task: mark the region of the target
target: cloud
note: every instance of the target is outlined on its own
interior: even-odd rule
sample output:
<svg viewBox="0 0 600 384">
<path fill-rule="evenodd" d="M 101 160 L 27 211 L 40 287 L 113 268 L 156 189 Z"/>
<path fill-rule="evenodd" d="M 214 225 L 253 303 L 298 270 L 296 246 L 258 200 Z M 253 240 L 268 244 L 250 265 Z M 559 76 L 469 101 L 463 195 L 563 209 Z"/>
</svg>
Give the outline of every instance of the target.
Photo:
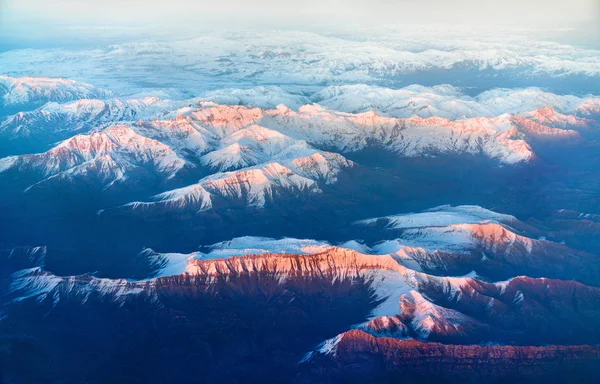
<svg viewBox="0 0 600 384">
<path fill-rule="evenodd" d="M 442 82 L 470 88 L 469 93 L 496 87 L 547 87 L 554 92 L 575 93 L 597 92 L 600 79 L 600 51 L 542 41 L 490 29 L 486 34 L 475 34 L 465 31 L 433 30 L 417 31 L 409 27 L 403 29 L 357 30 L 354 35 L 322 34 L 293 31 L 217 33 L 200 34 L 194 38 L 164 42 L 144 42 L 96 46 L 92 49 L 67 49 L 21 50 L 0 54 L 0 67 L 4 73 L 14 76 L 40 76 L 72 78 L 110 89 L 120 96 L 156 89 L 175 92 L 185 98 L 209 89 L 276 84 L 301 90 L 316 86 L 364 83 L 394 88 L 413 83 L 432 85 Z M 80 30 L 70 30 L 71 34 L 80 35 Z"/>
</svg>

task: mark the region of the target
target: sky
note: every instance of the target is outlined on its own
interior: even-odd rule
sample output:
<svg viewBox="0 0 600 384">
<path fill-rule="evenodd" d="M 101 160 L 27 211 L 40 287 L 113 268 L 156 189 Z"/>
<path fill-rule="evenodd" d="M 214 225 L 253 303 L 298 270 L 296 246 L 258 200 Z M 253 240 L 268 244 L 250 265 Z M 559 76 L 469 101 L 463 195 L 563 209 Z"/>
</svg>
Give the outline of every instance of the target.
<svg viewBox="0 0 600 384">
<path fill-rule="evenodd" d="M 600 0 L 369 0 L 218 0 L 144 0 L 0 0 L 0 36 L 7 45 L 25 42 L 33 45 L 46 43 L 50 41 L 76 41 L 88 38 L 107 39 L 122 37 L 162 36 L 192 33 L 198 31 L 219 29 L 266 28 L 324 29 L 357 25 L 370 27 L 385 24 L 458 24 L 502 26 L 525 28 L 577 28 L 577 34 L 598 36 L 598 26 L 600 22 Z"/>
</svg>

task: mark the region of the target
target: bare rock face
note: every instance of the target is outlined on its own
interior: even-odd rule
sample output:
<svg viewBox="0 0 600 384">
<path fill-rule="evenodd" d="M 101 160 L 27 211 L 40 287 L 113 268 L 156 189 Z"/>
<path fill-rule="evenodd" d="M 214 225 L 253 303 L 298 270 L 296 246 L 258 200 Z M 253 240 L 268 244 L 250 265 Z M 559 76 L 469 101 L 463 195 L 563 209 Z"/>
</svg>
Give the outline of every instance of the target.
<svg viewBox="0 0 600 384">
<path fill-rule="evenodd" d="M 600 215 L 580 212 L 562 209 L 555 212 L 547 219 L 547 224 L 554 230 L 554 236 L 578 247 L 596 253 L 600 252 Z"/>
<path fill-rule="evenodd" d="M 30 370 L 34 382 L 60 375 L 68 382 L 83 382 L 90 371 L 96 372 L 98 382 L 135 381 L 140 380 L 146 383 L 167 383 L 175 371 L 180 382 L 255 382 L 263 378 L 266 370 L 275 370 L 270 376 L 275 382 L 290 382 L 295 376 L 298 362 L 307 351 L 320 342 L 366 319 L 371 308 L 376 304 L 369 282 L 356 273 L 372 265 L 360 261 L 353 252 L 340 252 L 335 255 L 321 255 L 304 260 L 299 254 L 278 258 L 274 255 L 242 257 L 193 263 L 194 273 L 172 276 L 141 282 L 101 279 L 88 276 L 70 277 L 56 277 L 38 269 L 25 271 L 18 275 L 12 285 L 21 295 L 1 325 L 16 335 L 21 330 L 33 330 L 32 348 L 53 353 L 49 356 L 22 349 L 12 351 L 6 361 L 12 364 L 6 371 L 6 379 L 21 377 Z M 33 356 L 42 361 L 33 368 L 28 364 Z M 100 350 L 107 358 L 95 359 Z M 75 362 L 80 369 L 69 369 Z M 73 310 L 79 315 L 74 323 Z M 140 359 L 151 364 L 140 365 Z"/>
<path fill-rule="evenodd" d="M 309 382 L 311 377 L 327 378 L 324 382 L 352 381 L 391 382 L 404 382 L 423 383 L 438 380 L 446 382 L 504 382 L 508 380 L 519 382 L 556 382 L 576 380 L 583 377 L 600 379 L 600 370 L 596 365 L 600 355 L 600 347 L 587 345 L 573 346 L 544 346 L 538 347 L 522 346 L 447 345 L 435 343 L 424 343 L 414 340 L 401 340 L 383 337 L 376 337 L 354 329 L 343 334 L 331 352 L 318 355 L 305 363 L 301 380 Z"/>
<path fill-rule="evenodd" d="M 574 372 L 586 378 L 594 377 L 594 364 L 600 352 L 587 344 L 600 342 L 596 325 L 600 320 L 600 289 L 575 282 L 521 277 L 498 283 L 488 283 L 472 277 L 440 277 L 408 269 L 390 255 L 371 255 L 344 248 L 313 245 L 304 248 L 309 254 L 254 254 L 221 258 L 191 259 L 184 255 L 183 273 L 139 281 L 97 278 L 92 276 L 56 276 L 38 267 L 25 269 L 12 274 L 10 298 L 15 303 L 2 325 L 15 330 L 34 329 L 38 338 L 34 344 L 51 349 L 61 340 L 70 340 L 70 347 L 50 369 L 64 370 L 75 359 L 90 369 L 99 369 L 89 354 L 74 356 L 73 351 L 81 351 L 81 343 L 110 353 L 114 367 L 135 365 L 141 343 L 145 346 L 142 356 L 155 362 L 152 369 L 129 371 L 150 383 L 166 380 L 167 367 L 182 367 L 187 358 L 186 349 L 176 347 L 183 336 L 193 349 L 197 366 L 208 371 L 212 382 L 218 375 L 218 369 L 225 369 L 227 379 L 261 378 L 260 370 L 274 361 L 281 371 L 274 376 L 280 381 L 314 381 L 315 375 L 326 382 L 396 380 L 406 373 L 414 381 L 524 378 L 535 380 Z M 317 344 L 338 334 L 306 359 L 300 376 L 296 376 L 296 363 Z M 103 371 L 105 380 L 114 380 L 120 373 L 115 368 Z M 37 260 L 36 252 L 20 252 L 28 259 Z M 81 315 L 75 324 L 70 320 L 74 309 Z M 75 382 L 84 376 L 74 371 L 70 379 Z M 115 324 L 115 329 L 98 327 L 105 323 Z M 98 334 L 85 333 L 90 328 L 103 330 Z M 149 257 L 168 257 L 146 251 Z M 123 338 L 122 334 L 132 329 L 137 331 Z M 360 330 L 347 331 L 359 323 Z M 182 255 L 170 255 L 179 261 Z M 557 358 L 562 364 L 556 371 Z M 83 340 L 74 336 L 86 334 Z M 187 372 L 180 376 L 191 379 Z"/>
<path fill-rule="evenodd" d="M 600 321 L 600 289 L 571 281 L 554 280 L 542 278 L 517 277 L 506 282 L 492 284 L 472 279 L 450 291 L 447 282 L 442 279 L 430 278 L 419 285 L 419 291 L 432 302 L 447 309 L 451 309 L 502 331 L 483 335 L 471 334 L 476 338 L 462 340 L 463 343 L 480 343 L 490 339 L 491 334 L 496 342 L 527 345 L 541 345 L 549 343 L 568 344 L 598 343 L 600 336 L 593 325 Z M 443 340 L 446 335 L 442 332 L 439 340 Z"/>
</svg>

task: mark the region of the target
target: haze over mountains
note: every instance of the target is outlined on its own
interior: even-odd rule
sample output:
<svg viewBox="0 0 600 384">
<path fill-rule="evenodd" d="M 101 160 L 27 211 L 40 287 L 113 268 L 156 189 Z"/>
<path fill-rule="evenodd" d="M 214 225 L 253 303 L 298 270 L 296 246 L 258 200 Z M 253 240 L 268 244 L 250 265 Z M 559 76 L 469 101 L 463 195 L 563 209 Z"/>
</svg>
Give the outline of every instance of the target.
<svg viewBox="0 0 600 384">
<path fill-rule="evenodd" d="M 190 40 L 118 44 L 93 48 L 30 49 L 0 52 L 0 156 L 0 355 L 3 378 L 15 383 L 196 382 L 343 382 L 352 381 L 393 382 L 406 378 L 411 382 L 549 382 L 598 380 L 600 301 L 600 168 L 599 51 L 507 34 L 472 36 L 460 32 L 409 34 L 394 29 L 366 32 L 361 36 L 291 32 L 208 35 Z"/>
<path fill-rule="evenodd" d="M 478 29 L 471 35 L 468 28 L 459 29 L 448 27 L 416 27 L 408 25 L 404 27 L 360 29 L 351 31 L 311 32 L 286 30 L 207 33 L 199 37 L 176 40 L 138 42 L 75 48 L 23 49 L 0 53 L 0 65 L 6 74 L 17 77 L 35 76 L 71 78 L 107 88 L 121 96 L 195 97 L 208 90 L 256 86 L 279 86 L 291 91 L 312 92 L 326 85 L 358 84 L 363 83 L 395 88 L 416 84 L 428 86 L 447 84 L 464 87 L 465 91 L 478 93 L 493 88 L 539 86 L 564 94 L 594 93 L 596 84 L 585 79 L 598 77 L 599 69 L 597 50 L 553 42 L 536 36 L 529 36 L 518 29 Z"/>
</svg>

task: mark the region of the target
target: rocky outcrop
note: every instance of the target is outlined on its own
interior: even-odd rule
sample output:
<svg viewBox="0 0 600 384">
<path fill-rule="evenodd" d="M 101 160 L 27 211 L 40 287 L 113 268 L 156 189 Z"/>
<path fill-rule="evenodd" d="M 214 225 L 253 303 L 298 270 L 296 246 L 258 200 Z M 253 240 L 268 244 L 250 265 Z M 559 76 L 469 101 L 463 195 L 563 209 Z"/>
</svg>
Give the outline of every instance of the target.
<svg viewBox="0 0 600 384">
<path fill-rule="evenodd" d="M 382 337 L 375 337 L 361 331 L 356 330 L 343 333 L 332 350 L 314 356 L 305 363 L 303 369 L 303 382 L 318 378 L 323 382 L 334 382 L 352 380 L 378 382 L 395 382 L 399 380 L 420 383 L 442 380 L 446 382 L 479 382 L 483 381 L 498 383 L 509 380 L 521 383 L 530 382 L 557 382 L 599 379 L 600 375 L 597 363 L 600 358 L 600 347 L 591 345 L 530 347 L 470 345 L 447 345 L 435 343 L 424 343 L 414 340 L 400 340 Z"/>
</svg>

